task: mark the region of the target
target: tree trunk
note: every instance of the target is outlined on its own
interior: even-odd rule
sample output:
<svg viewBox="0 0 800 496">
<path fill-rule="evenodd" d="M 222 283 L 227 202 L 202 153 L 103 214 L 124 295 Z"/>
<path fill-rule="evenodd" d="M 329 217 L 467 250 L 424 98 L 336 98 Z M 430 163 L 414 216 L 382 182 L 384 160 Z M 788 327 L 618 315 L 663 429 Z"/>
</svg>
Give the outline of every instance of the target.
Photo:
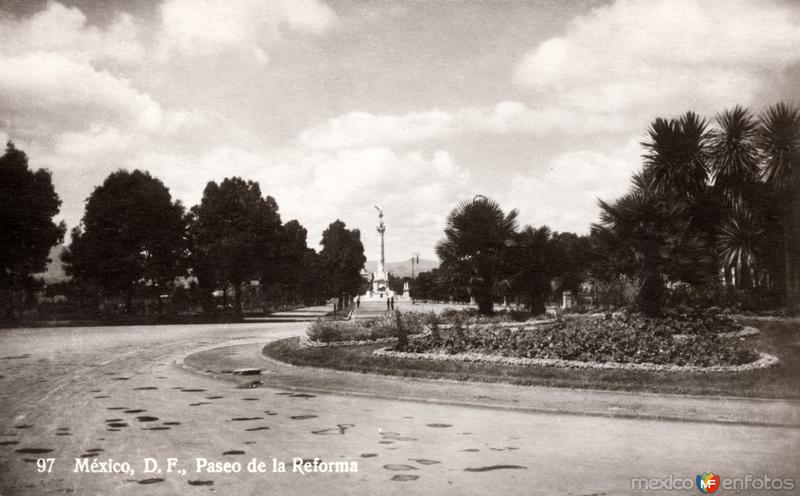
<svg viewBox="0 0 800 496">
<path fill-rule="evenodd" d="M 792 221 L 790 212 L 787 212 L 784 219 L 784 239 L 785 261 L 786 298 L 786 305 L 787 309 L 792 310 L 797 307 L 797 283 L 792 254 L 792 243 L 793 239 L 790 223 Z"/>
<path fill-rule="evenodd" d="M 649 317 L 657 317 L 661 315 L 661 312 L 665 290 L 663 278 L 659 275 L 652 275 L 646 275 L 642 283 L 637 300 L 637 305 L 640 311 Z"/>
<path fill-rule="evenodd" d="M 163 303 L 161 297 L 161 290 L 160 292 L 158 285 L 156 288 L 156 292 L 157 308 L 157 312 L 159 316 L 163 315 Z"/>
<path fill-rule="evenodd" d="M 234 286 L 234 299 L 235 297 L 234 305 L 234 309 L 237 316 L 240 316 L 242 313 L 242 290 L 241 283 L 236 283 Z"/>
<path fill-rule="evenodd" d="M 488 315 L 494 314 L 492 293 L 491 288 L 477 287 L 473 289 L 473 294 L 476 304 L 477 302 L 479 314 Z"/>
<path fill-rule="evenodd" d="M 133 290 L 129 290 L 126 292 L 125 301 L 125 312 L 128 316 L 133 314 Z"/>
</svg>

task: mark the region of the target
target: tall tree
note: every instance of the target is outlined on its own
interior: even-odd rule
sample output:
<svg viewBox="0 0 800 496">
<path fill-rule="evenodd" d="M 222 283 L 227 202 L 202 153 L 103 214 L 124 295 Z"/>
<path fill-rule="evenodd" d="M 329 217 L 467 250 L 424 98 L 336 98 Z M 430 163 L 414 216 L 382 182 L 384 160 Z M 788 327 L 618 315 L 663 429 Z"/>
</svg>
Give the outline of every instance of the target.
<svg viewBox="0 0 800 496">
<path fill-rule="evenodd" d="M 428 300 L 433 297 L 433 293 L 435 281 L 432 271 L 424 271 L 416 275 L 415 279 L 411 281 L 410 289 L 411 295 L 414 299 L 421 300 Z"/>
<path fill-rule="evenodd" d="M 79 283 L 101 288 L 106 295 L 119 295 L 125 297 L 127 312 L 132 311 L 132 300 L 137 287 L 147 288 L 157 297 L 184 269 L 183 263 L 187 248 L 184 208 L 179 201 L 173 201 L 168 189 L 161 181 L 142 171 L 119 170 L 107 176 L 102 185 L 96 187 L 88 199 L 81 224 L 72 231 L 72 241 L 68 249 L 62 256 L 68 273 Z"/>
<path fill-rule="evenodd" d="M 366 261 L 359 229 L 347 229 L 345 223 L 337 219 L 332 223 L 328 227 L 323 233 L 321 242 L 322 248 L 320 255 L 329 278 L 330 284 L 328 296 L 339 297 L 345 294 L 354 296 L 360 293 L 362 282 L 360 272 Z"/>
<path fill-rule="evenodd" d="M 289 220 L 281 229 L 279 235 L 279 252 L 275 267 L 272 273 L 272 281 L 280 288 L 284 305 L 290 300 L 295 303 L 300 293 L 300 284 L 307 248 L 307 230 L 296 220 Z M 263 284 L 270 281 L 262 281 Z"/>
<path fill-rule="evenodd" d="M 682 207 L 672 213 L 684 215 L 687 229 L 693 231 L 692 236 L 702 240 L 705 253 L 703 259 L 713 259 L 715 255 L 716 234 L 721 215 L 719 206 L 709 188 L 710 159 L 709 154 L 709 142 L 710 136 L 707 121 L 690 110 L 678 118 L 666 119 L 657 117 L 648 130 L 648 140 L 642 143 L 645 149 L 643 171 L 647 176 L 652 193 L 671 203 L 681 203 Z M 709 271 L 706 280 L 717 271 L 712 263 L 703 267 Z"/>
<path fill-rule="evenodd" d="M 641 285 L 637 303 L 640 310 L 651 317 L 660 315 L 665 297 L 665 286 L 668 281 L 694 283 L 702 282 L 709 272 L 706 267 L 712 262 L 706 251 L 704 242 L 690 226 L 686 203 L 671 201 L 660 194 L 653 184 L 653 178 L 647 172 L 634 175 L 632 190 L 612 204 L 600 200 L 600 224 L 593 225 L 593 234 L 608 259 L 607 264 L 619 273 L 636 277 Z"/>
<path fill-rule="evenodd" d="M 592 250 L 588 237 L 569 232 L 553 232 L 548 264 L 552 266 L 553 274 L 561 279 L 561 290 L 579 291 L 581 283 L 586 279 L 591 262 Z"/>
<path fill-rule="evenodd" d="M 750 111 L 737 105 L 733 109 L 727 110 L 716 116 L 717 128 L 710 133 L 709 146 L 711 173 L 714 179 L 714 188 L 719 196 L 723 198 L 727 207 L 732 210 L 744 209 L 758 177 L 760 156 L 757 145 L 758 131 L 758 124 Z"/>
<path fill-rule="evenodd" d="M 652 185 L 656 193 L 682 198 L 697 199 L 703 194 L 707 184 L 708 174 L 707 158 L 708 153 L 707 148 L 708 134 L 706 121 L 691 111 L 676 119 L 657 118 L 651 125 L 648 131 L 649 140 L 642 143 L 646 150 L 645 157 L 645 169 L 652 178 Z"/>
<path fill-rule="evenodd" d="M 238 315 L 242 311 L 242 284 L 246 281 L 271 277 L 280 257 L 280 241 L 281 221 L 276 201 L 271 196 L 263 197 L 258 182 L 244 180 L 238 177 L 226 178 L 219 184 L 213 181 L 207 183 L 200 204 L 192 208 L 194 222 L 191 228 L 194 244 L 194 258 L 203 276 L 213 278 L 213 284 L 204 283 L 205 287 L 221 285 L 226 294 L 229 286 L 233 286 L 235 300 L 234 309 Z"/>
<path fill-rule="evenodd" d="M 769 107 L 761 116 L 758 143 L 763 154 L 764 164 L 762 172 L 764 181 L 769 185 L 782 212 L 784 246 L 786 295 L 788 307 L 795 308 L 800 304 L 800 270 L 798 262 L 798 252 L 800 244 L 800 182 L 800 108 L 783 102 Z"/>
<path fill-rule="evenodd" d="M 298 293 L 302 301 L 307 305 L 322 305 L 331 292 L 331 278 L 326 268 L 322 257 L 313 248 L 307 248 L 303 257 L 302 266 L 297 283 Z"/>
<path fill-rule="evenodd" d="M 26 284 L 30 282 L 33 274 L 43 271 L 47 263 L 50 248 L 63 239 L 65 228 L 63 222 L 58 224 L 53 222 L 53 218 L 59 211 L 61 202 L 53 187 L 50 171 L 43 169 L 33 170 L 29 168 L 27 155 L 22 151 L 17 149 L 12 142 L 8 142 L 6 151 L 0 159 L 0 291 L 7 294 L 0 297 L 3 313 L 7 318 L 13 316 L 17 292 Z"/>
<path fill-rule="evenodd" d="M 751 277 L 759 254 L 760 242 L 764 233 L 762 225 L 751 210 L 739 209 L 724 218 L 720 226 L 718 235 L 719 263 L 726 268 L 735 267 L 735 281 L 737 287 L 742 287 L 746 277 Z"/>
<path fill-rule="evenodd" d="M 498 287 L 510 274 L 510 265 L 509 248 L 514 244 L 517 231 L 517 211 L 513 210 L 506 215 L 496 202 L 480 195 L 469 202 L 465 201 L 458 204 L 448 215 L 445 231 L 445 239 L 439 242 L 435 248 L 441 261 L 441 270 L 451 277 L 465 281 L 482 314 L 489 314 L 493 312 L 494 300 Z"/>
<path fill-rule="evenodd" d="M 512 281 L 516 294 L 522 297 L 531 313 L 543 313 L 545 309 L 544 305 L 550 292 L 550 282 L 555 274 L 553 264 L 553 244 L 552 233 L 547 226 L 536 228 L 525 226 L 517 236 L 517 240 L 514 249 L 514 264 L 517 269 Z"/>
<path fill-rule="evenodd" d="M 758 187 L 759 151 L 757 146 L 758 124 L 750 111 L 738 105 L 717 115 L 716 120 L 717 128 L 710 132 L 709 150 L 713 187 L 710 195 L 715 201 L 716 213 L 719 220 L 716 226 L 716 245 L 718 262 L 728 281 L 734 270 L 736 286 L 741 286 L 746 273 L 751 275 L 756 261 L 756 253 L 762 232 L 758 222 L 762 214 L 756 208 L 755 195 L 762 190 Z"/>
</svg>

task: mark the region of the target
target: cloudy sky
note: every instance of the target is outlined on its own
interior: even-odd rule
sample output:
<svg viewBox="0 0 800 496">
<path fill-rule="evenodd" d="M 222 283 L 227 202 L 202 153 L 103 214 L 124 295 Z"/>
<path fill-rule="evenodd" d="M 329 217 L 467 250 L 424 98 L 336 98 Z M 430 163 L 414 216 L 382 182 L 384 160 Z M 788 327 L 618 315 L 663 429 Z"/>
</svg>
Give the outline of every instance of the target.
<svg viewBox="0 0 800 496">
<path fill-rule="evenodd" d="M 80 221 L 86 196 L 113 170 L 143 168 L 160 178 L 187 207 L 197 203 L 207 181 L 237 175 L 259 181 L 264 192 L 277 198 L 284 221 L 295 218 L 309 229 L 309 245 L 315 247 L 325 226 L 337 217 L 361 231 L 369 259 L 377 258 L 374 204 L 386 211 L 388 260 L 408 259 L 414 251 L 431 259 L 447 213 L 458 201 L 482 194 L 497 199 L 504 208 L 519 208 L 522 222 L 585 233 L 597 215 L 596 198 L 613 199 L 626 189 L 630 173 L 639 167 L 643 135 L 654 116 L 672 116 L 691 109 L 709 116 L 738 102 L 757 110 L 778 100 L 800 101 L 800 2 L 788 0 L 632 0 L 571 2 L 522 0 L 426 2 L 311 0 L 62 0 L 3 0 L 0 21 L 0 139 L 11 139 L 29 154 L 32 166 L 49 168 L 63 203 L 61 215 L 71 229 Z"/>
</svg>

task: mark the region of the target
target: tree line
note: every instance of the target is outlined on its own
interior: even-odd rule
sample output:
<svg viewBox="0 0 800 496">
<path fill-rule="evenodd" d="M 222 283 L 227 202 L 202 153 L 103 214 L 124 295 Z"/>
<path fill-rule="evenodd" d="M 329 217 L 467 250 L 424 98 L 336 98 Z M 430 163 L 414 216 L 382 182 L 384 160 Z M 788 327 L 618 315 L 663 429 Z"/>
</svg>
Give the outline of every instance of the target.
<svg viewBox="0 0 800 496">
<path fill-rule="evenodd" d="M 296 219 L 283 223 L 274 197 L 263 194 L 258 182 L 232 177 L 206 184 L 200 203 L 188 209 L 172 197 L 167 186 L 144 170 L 120 170 L 112 173 L 87 197 L 83 219 L 71 232 L 71 240 L 62 257 L 72 298 L 86 303 L 86 308 L 134 313 L 135 302 L 152 302 L 160 313 L 165 311 L 163 294 L 171 305 L 193 299 L 207 314 L 227 309 L 241 314 L 243 292 L 257 284 L 260 306 L 279 306 L 293 304 L 319 304 L 331 297 L 357 294 L 361 286 L 360 270 L 366 260 L 358 229 L 350 229 L 338 218 L 324 230 L 319 253 L 307 245 L 307 231 Z M 12 318 L 27 291 L 39 287 L 32 275 L 45 270 L 49 248 L 63 240 L 66 226 L 52 222 L 61 205 L 47 170 L 30 171 L 26 154 L 10 143 L 0 161 L 0 229 L 4 240 L 0 245 L 0 290 L 4 291 L 4 316 Z"/>
<path fill-rule="evenodd" d="M 480 195 L 455 207 L 449 214 L 443 240 L 436 246 L 441 265 L 439 273 L 420 275 L 431 289 L 440 286 L 471 295 L 483 313 L 491 312 L 496 301 L 509 296 L 537 313 L 556 290 L 576 289 L 583 281 L 602 291 L 610 303 L 630 303 L 649 316 L 660 315 L 664 306 L 675 302 L 704 305 L 735 304 L 761 308 L 782 306 L 796 310 L 800 296 L 800 110 L 794 105 L 778 103 L 757 114 L 740 106 L 719 113 L 711 122 L 690 111 L 676 118 L 656 118 L 649 127 L 645 141 L 642 169 L 633 176 L 630 192 L 612 202 L 599 200 L 600 218 L 588 236 L 551 232 L 549 228 L 527 226 L 519 230 L 517 210 L 505 213 L 497 203 Z"/>
<path fill-rule="evenodd" d="M 412 296 L 425 299 L 475 299 L 482 313 L 491 313 L 495 302 L 509 299 L 537 313 L 561 290 L 577 290 L 587 282 L 611 304 L 631 303 L 648 315 L 659 315 L 665 305 L 681 300 L 706 305 L 736 303 L 757 307 L 782 306 L 796 310 L 800 293 L 800 108 L 780 102 L 757 114 L 739 105 L 719 113 L 710 121 L 691 111 L 675 118 L 656 118 L 646 131 L 642 168 L 633 176 L 629 192 L 614 201 L 599 200 L 600 216 L 587 235 L 552 232 L 548 227 L 519 226 L 517 210 L 506 213 L 496 202 L 481 195 L 457 205 L 449 214 L 443 240 L 435 248 L 442 265 L 435 271 L 420 274 L 412 286 Z M 129 313 L 136 297 L 146 297 L 160 305 L 162 295 L 171 291 L 181 296 L 176 280 L 188 277 L 196 287 L 200 305 L 209 313 L 220 307 L 213 295 L 221 292 L 222 308 L 241 312 L 244 289 L 256 284 L 263 301 L 315 303 L 330 297 L 361 294 L 364 285 L 359 273 L 365 261 L 360 232 L 337 220 L 324 231 L 319 252 L 307 246 L 307 231 L 296 219 L 283 223 L 274 197 L 262 194 L 259 183 L 234 177 L 207 184 L 201 202 L 189 209 L 173 198 L 162 182 L 145 171 L 119 170 L 109 175 L 89 196 L 80 225 L 74 228 L 63 260 L 75 291 L 93 303 L 116 298 Z M 0 289 L 4 315 L 11 316 L 25 293 L 38 284 L 32 275 L 45 269 L 49 248 L 63 240 L 66 226 L 52 222 L 61 205 L 47 170 L 30 170 L 26 154 L 10 143 L 0 161 Z"/>
</svg>

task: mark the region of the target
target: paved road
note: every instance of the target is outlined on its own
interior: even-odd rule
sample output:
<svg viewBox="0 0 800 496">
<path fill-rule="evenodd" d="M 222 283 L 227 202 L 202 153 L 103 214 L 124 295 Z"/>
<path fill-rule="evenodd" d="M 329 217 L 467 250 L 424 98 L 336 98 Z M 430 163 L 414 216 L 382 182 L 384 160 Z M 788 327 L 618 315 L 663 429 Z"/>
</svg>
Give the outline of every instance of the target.
<svg viewBox="0 0 800 496">
<path fill-rule="evenodd" d="M 741 476 L 798 477 L 800 429 L 633 420 L 503 411 L 377 399 L 301 394 L 268 388 L 236 389 L 232 384 L 182 370 L 173 363 L 192 351 L 210 346 L 270 340 L 302 333 L 306 323 L 260 323 L 231 325 L 33 329 L 0 330 L 0 495 L 93 494 L 398 494 L 632 494 L 631 477 L 693 478 L 698 473 L 712 470 L 726 477 Z M 326 462 L 357 462 L 358 473 L 292 473 L 292 459 L 316 459 Z M 81 459 L 130 463 L 135 473 L 75 473 L 76 461 Z M 242 473 L 196 473 L 196 459 L 242 463 Z M 267 462 L 268 473 L 246 473 L 247 462 L 254 458 Z M 143 474 L 144 457 L 158 459 L 163 473 Z M 36 458 L 55 458 L 51 473 L 37 473 Z M 180 472 L 166 473 L 166 458 L 178 458 Z M 287 465 L 287 473 L 272 473 L 272 458 Z"/>
</svg>

